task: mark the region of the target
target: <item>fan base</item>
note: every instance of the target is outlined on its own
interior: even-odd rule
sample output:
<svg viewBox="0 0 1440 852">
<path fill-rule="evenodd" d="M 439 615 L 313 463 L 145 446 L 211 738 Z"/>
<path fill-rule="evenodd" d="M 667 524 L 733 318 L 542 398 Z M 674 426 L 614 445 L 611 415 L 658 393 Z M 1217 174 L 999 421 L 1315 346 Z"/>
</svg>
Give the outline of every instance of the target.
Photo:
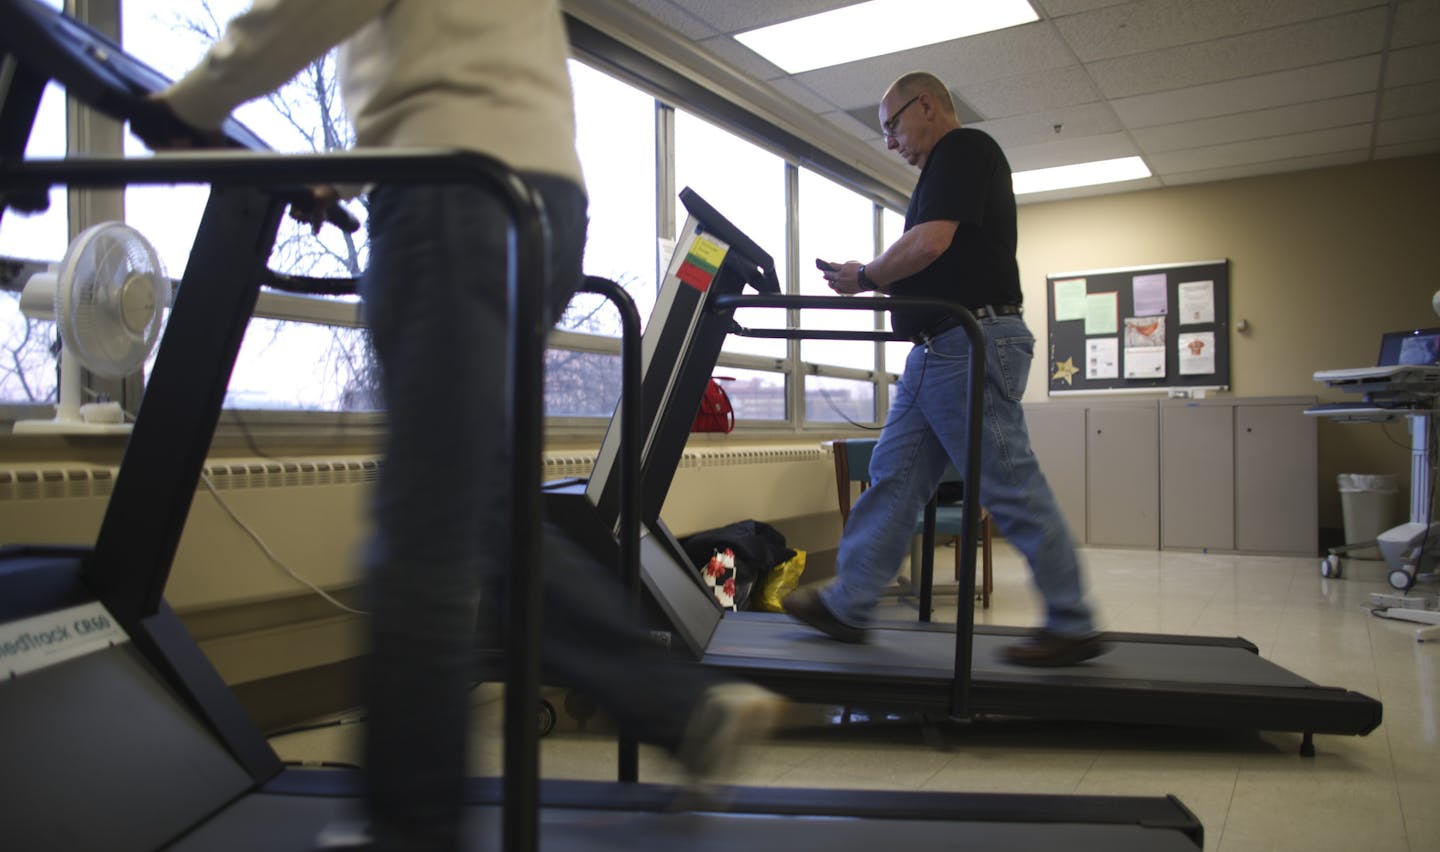
<svg viewBox="0 0 1440 852">
<path fill-rule="evenodd" d="M 82 421 L 56 420 L 23 420 L 14 422 L 13 434 L 85 435 L 100 435 L 129 434 L 132 430 L 132 423 L 95 423 Z"/>
</svg>

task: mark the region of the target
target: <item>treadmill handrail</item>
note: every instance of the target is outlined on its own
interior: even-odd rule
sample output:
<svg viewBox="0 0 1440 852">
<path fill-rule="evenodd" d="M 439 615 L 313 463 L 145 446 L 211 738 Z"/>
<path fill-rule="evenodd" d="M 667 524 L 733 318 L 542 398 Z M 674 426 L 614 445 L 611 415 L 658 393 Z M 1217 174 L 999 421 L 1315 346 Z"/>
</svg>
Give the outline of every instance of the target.
<svg viewBox="0 0 1440 852">
<path fill-rule="evenodd" d="M 767 295 L 719 295 L 712 304 L 712 311 L 729 312 L 744 307 L 865 311 L 889 311 L 914 308 L 937 308 L 948 312 L 958 320 L 971 344 L 969 362 L 966 443 L 962 469 L 962 527 L 970 533 L 962 537 L 959 601 L 973 601 L 976 564 L 976 542 L 980 528 L 980 476 L 971 474 L 980 470 L 986 350 L 983 328 L 968 308 L 952 300 L 928 297 L 897 296 L 891 297 Z M 962 605 L 957 610 L 956 641 L 950 712 L 955 718 L 969 717 L 969 687 L 971 678 L 974 617 L 973 607 Z M 782 329 L 800 339 L 810 336 L 812 329 Z M 848 332 L 830 331 L 826 334 L 843 335 L 824 339 L 848 339 Z M 860 340 L 876 339 L 868 336 L 875 332 L 856 332 Z"/>
</svg>

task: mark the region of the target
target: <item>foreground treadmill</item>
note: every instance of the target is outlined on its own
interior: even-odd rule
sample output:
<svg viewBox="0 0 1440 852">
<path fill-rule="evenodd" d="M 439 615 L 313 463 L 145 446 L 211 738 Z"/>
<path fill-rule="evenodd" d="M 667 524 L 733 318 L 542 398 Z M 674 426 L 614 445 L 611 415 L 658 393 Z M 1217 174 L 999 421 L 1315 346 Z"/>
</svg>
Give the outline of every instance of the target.
<svg viewBox="0 0 1440 852">
<path fill-rule="evenodd" d="M 53 78 L 85 102 L 123 120 L 157 78 L 109 41 L 33 0 L 5 0 L 0 15 L 0 208 L 33 207 L 51 186 L 115 187 L 135 183 L 209 182 L 212 191 L 94 548 L 10 547 L 0 551 L 0 748 L 4 756 L 0 824 L 6 848 L 33 850 L 304 850 L 331 819 L 353 815 L 362 794 L 355 772 L 285 768 L 161 596 L 285 203 L 312 181 L 469 181 L 491 188 L 511 212 L 516 259 L 509 281 L 512 306 L 510 393 L 515 397 L 513 499 L 519 572 L 510 588 L 504 780 L 471 780 L 466 793 L 471 848 L 525 852 L 536 849 L 795 849 L 952 848 L 1200 849 L 1202 828 L 1174 798 L 971 795 L 733 788 L 727 811 L 673 812 L 675 790 L 657 785 L 538 781 L 536 755 L 538 660 L 542 313 L 539 306 L 546 237 L 535 199 L 523 183 L 494 161 L 466 153 L 273 157 L 253 154 L 29 162 L 21 159 L 42 87 Z M 627 328 L 639 330 L 634 307 L 620 299 Z M 254 139 L 232 127 L 232 141 L 241 146 Z"/>
<path fill-rule="evenodd" d="M 1380 725 L 1382 704 L 1360 693 L 1319 685 L 1261 657 L 1255 645 L 1241 638 L 1111 632 L 1112 651 L 1084 664 L 1058 669 L 1038 669 L 1005 663 L 1000 649 L 1027 631 L 1004 627 L 974 627 L 971 607 L 960 606 L 958 626 L 899 621 L 880 623 L 866 645 L 840 644 L 782 614 L 722 611 L 659 514 L 689 436 L 690 426 L 727 335 L 871 340 L 896 338 L 885 332 L 745 329 L 735 321 L 738 309 L 758 307 L 889 310 L 910 301 L 895 298 L 779 297 L 772 258 L 688 187 L 680 195 L 689 215 L 644 337 L 644 454 L 642 458 L 642 573 L 654 627 L 668 634 L 673 645 L 706 664 L 736 672 L 801 701 L 966 717 L 982 715 L 1295 732 L 1302 734 L 1301 754 L 1313 755 L 1313 734 L 1366 734 Z M 563 515 L 579 528 L 614 525 L 617 488 L 614 463 L 618 435 L 607 433 L 589 481 L 553 484 L 551 500 L 575 503 Z M 962 554 L 961 602 L 974 597 L 974 552 Z M 972 358 L 971 435 L 982 403 L 978 358 Z M 979 478 L 966 476 L 965 509 L 978 504 L 969 488 Z M 583 506 L 596 506 L 599 523 L 584 520 Z M 978 469 L 977 448 L 972 446 L 970 470 Z M 762 292 L 760 296 L 741 295 L 747 284 Z M 965 528 L 978 530 L 978 518 L 970 514 Z"/>
</svg>

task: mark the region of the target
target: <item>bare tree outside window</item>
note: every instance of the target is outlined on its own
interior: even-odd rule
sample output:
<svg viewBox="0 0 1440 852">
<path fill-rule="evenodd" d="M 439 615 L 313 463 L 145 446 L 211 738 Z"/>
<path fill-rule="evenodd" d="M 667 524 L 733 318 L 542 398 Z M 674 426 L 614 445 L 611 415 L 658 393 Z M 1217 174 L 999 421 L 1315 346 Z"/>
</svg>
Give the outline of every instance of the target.
<svg viewBox="0 0 1440 852">
<path fill-rule="evenodd" d="M 313 152 L 343 151 L 353 146 L 353 132 L 343 112 L 339 89 L 336 52 L 332 51 L 303 68 L 291 81 L 263 99 L 275 124 Z M 288 218 L 283 220 L 270 261 L 271 269 L 295 276 L 359 279 L 368 255 L 368 239 L 364 230 L 354 235 L 327 227 L 318 234 Z M 379 407 L 377 366 L 366 329 L 332 327 L 319 366 L 325 398 L 293 401 L 296 408 L 314 407 L 365 410 Z M 218 40 L 230 15 L 220 15 L 210 0 L 180 4 L 162 19 L 173 33 L 193 39 L 201 51 Z M 304 323 L 283 320 L 268 324 L 269 339 L 263 346 L 277 345 Z M 346 202 L 353 213 L 368 220 L 368 203 L 363 195 Z M 262 330 L 260 325 L 252 322 L 251 335 Z"/>
</svg>

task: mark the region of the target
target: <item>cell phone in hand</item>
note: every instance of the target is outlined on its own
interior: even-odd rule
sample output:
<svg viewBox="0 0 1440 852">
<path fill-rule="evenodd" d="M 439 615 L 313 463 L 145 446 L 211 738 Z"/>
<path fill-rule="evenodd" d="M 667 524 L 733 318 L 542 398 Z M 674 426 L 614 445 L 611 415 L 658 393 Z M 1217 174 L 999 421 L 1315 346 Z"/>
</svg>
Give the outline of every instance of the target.
<svg viewBox="0 0 1440 852">
<path fill-rule="evenodd" d="M 822 271 L 834 271 L 839 268 L 835 264 L 816 258 L 815 263 L 817 268 Z"/>
</svg>

